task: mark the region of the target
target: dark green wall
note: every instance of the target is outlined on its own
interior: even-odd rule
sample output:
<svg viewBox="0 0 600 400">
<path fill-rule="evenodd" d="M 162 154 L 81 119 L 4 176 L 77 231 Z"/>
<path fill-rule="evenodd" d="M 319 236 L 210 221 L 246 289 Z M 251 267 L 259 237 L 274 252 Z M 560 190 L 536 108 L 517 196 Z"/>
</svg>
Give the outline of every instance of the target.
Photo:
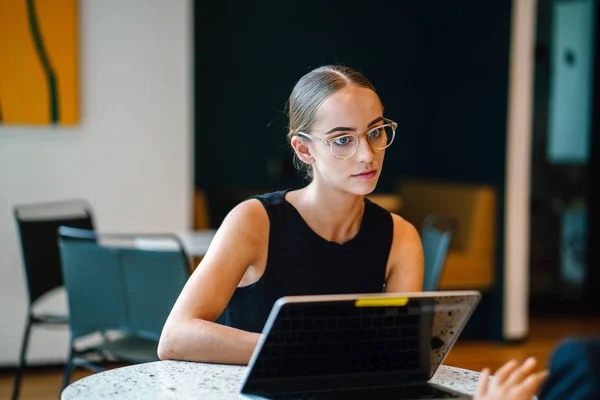
<svg viewBox="0 0 600 400">
<path fill-rule="evenodd" d="M 497 221 L 496 286 L 493 293 L 485 295 L 462 337 L 483 337 L 500 339 L 502 335 L 504 205 L 506 156 L 509 51 L 511 18 L 511 1 L 480 2 L 436 1 L 434 6 L 423 3 L 422 18 L 419 24 L 419 90 L 422 97 L 422 107 L 416 135 L 416 161 L 411 171 L 413 175 L 428 178 L 454 180 L 492 185 L 497 191 Z"/>
<path fill-rule="evenodd" d="M 256 4 L 226 1 L 196 3 L 196 182 L 200 185 L 286 186 L 301 184 L 298 178 L 289 168 L 282 178 L 268 176 L 268 163 L 277 161 L 290 165 L 291 155 L 285 140 L 285 103 L 294 84 L 304 73 L 322 64 L 340 62 L 364 72 L 378 89 L 386 107 L 386 115 L 400 123 L 398 144 L 390 151 L 382 182 L 393 182 L 398 173 L 405 173 L 415 166 L 414 152 L 419 105 L 417 48 L 418 42 L 416 5 L 405 6 L 389 15 L 381 2 L 332 1 L 324 2 L 313 1 L 291 2 L 269 1 Z"/>
<path fill-rule="evenodd" d="M 285 102 L 295 81 L 308 70 L 325 63 L 340 62 L 361 70 L 372 80 L 386 107 L 386 115 L 399 123 L 398 140 L 387 153 L 380 191 L 392 190 L 398 178 L 405 175 L 467 180 L 503 186 L 510 17 L 510 2 L 446 1 L 429 2 L 337 1 L 320 2 L 316 1 L 288 2 L 267 1 L 254 4 L 227 0 L 219 2 L 196 2 L 195 67 L 196 184 L 204 185 L 281 187 L 301 184 L 300 180 L 289 168 L 291 154 L 285 142 Z M 269 176 L 269 162 L 284 164 L 284 176 Z"/>
</svg>

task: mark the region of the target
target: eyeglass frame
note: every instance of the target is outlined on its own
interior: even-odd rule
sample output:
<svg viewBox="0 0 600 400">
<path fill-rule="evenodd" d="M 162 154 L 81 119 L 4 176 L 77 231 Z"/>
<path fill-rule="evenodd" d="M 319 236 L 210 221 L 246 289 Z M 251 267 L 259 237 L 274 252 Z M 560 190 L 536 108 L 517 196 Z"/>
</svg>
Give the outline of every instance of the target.
<svg viewBox="0 0 600 400">
<path fill-rule="evenodd" d="M 328 146 L 333 156 L 337 159 L 346 159 L 351 157 L 355 155 L 360 145 L 360 138 L 358 134 L 346 134 L 337 136 L 328 140 L 317 137 L 298 130 L 297 134 L 305 137 L 311 140 L 316 140 Z M 357 144 L 353 152 L 349 155 L 345 157 L 339 157 L 333 154 L 333 148 L 331 144 L 333 141 L 338 139 L 342 137 L 346 137 L 351 135 L 357 139 Z M 398 124 L 395 122 L 387 118 L 382 118 L 385 124 L 374 127 L 365 132 L 364 137 L 374 130 L 389 126 L 392 128 L 392 138 L 386 146 L 382 148 L 375 148 L 367 141 L 372 150 L 383 150 L 391 146 L 395 138 L 395 132 L 397 128 Z"/>
</svg>

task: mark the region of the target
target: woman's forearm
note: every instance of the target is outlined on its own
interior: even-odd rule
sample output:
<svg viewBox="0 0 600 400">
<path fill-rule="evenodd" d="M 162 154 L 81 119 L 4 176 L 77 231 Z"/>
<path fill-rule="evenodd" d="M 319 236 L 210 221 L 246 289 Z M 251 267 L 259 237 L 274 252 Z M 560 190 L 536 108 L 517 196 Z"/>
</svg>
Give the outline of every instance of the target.
<svg viewBox="0 0 600 400">
<path fill-rule="evenodd" d="M 181 360 L 229 364 L 247 365 L 260 338 L 260 334 L 244 331 L 199 319 L 194 319 L 178 323 L 176 327 L 171 324 L 166 325 L 159 342 L 158 353 L 159 358 L 163 360 Z"/>
</svg>

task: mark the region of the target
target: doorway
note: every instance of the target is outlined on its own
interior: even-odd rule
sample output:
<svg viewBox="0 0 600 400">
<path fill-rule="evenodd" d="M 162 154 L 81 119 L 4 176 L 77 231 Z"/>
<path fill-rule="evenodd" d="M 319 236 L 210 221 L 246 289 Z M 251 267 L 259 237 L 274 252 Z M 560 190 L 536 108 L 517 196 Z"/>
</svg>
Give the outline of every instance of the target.
<svg viewBox="0 0 600 400">
<path fill-rule="evenodd" d="M 581 311 L 590 313 L 592 297 L 599 297 L 592 288 L 595 274 L 589 255 L 592 226 L 590 215 L 595 213 L 596 202 L 591 202 L 593 185 L 592 164 L 597 163 L 592 144 L 593 133 L 598 127 L 597 105 L 598 97 L 597 47 L 598 38 L 595 0 L 538 0 L 534 77 L 534 91 L 531 170 L 530 241 L 530 313 L 535 314 Z"/>
</svg>

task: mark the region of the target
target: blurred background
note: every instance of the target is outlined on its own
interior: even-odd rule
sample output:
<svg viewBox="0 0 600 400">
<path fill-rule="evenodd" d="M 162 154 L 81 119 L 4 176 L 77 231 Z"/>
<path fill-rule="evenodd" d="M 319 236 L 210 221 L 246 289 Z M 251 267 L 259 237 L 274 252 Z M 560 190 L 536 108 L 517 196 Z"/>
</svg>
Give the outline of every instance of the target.
<svg viewBox="0 0 600 400">
<path fill-rule="evenodd" d="M 399 123 L 394 144 L 388 150 L 376 195 L 397 200 L 391 208 L 418 226 L 429 212 L 445 213 L 459 221 L 459 230 L 451 246 L 439 289 L 480 289 L 485 296 L 462 336 L 467 339 L 497 343 L 523 342 L 531 338 L 530 319 L 540 316 L 596 318 L 599 297 L 598 256 L 591 250 L 598 241 L 598 148 L 600 81 L 598 62 L 598 6 L 595 0 L 527 0 L 400 2 L 341 0 L 194 2 L 190 0 L 57 0 L 54 9 L 36 0 L 40 37 L 45 37 L 49 56 L 35 59 L 25 75 L 26 51 L 17 21 L 26 14 L 25 1 L 0 0 L 0 152 L 0 365 L 7 373 L 7 394 L 11 369 L 17 364 L 28 304 L 24 267 L 12 208 L 18 204 L 81 197 L 93 204 L 97 230 L 115 232 L 169 232 L 218 228 L 228 211 L 251 194 L 300 186 L 306 183 L 293 167 L 291 150 L 286 140 L 285 104 L 295 82 L 308 71 L 323 64 L 343 64 L 363 72 L 375 86 L 385 107 L 385 116 Z M 46 366 L 64 363 L 68 340 L 67 329 L 33 329 L 27 358 L 32 365 Z M 72 82 L 68 93 L 61 86 L 58 98 L 65 99 L 60 109 L 33 85 L 46 85 L 45 75 Z M 47 309 L 64 309 L 65 297 L 60 292 L 46 300 Z M 54 56 L 67 62 L 64 70 L 50 69 L 43 59 Z M 18 110 L 41 107 L 40 114 Z M 26 35 L 33 55 L 35 39 Z"/>
</svg>

